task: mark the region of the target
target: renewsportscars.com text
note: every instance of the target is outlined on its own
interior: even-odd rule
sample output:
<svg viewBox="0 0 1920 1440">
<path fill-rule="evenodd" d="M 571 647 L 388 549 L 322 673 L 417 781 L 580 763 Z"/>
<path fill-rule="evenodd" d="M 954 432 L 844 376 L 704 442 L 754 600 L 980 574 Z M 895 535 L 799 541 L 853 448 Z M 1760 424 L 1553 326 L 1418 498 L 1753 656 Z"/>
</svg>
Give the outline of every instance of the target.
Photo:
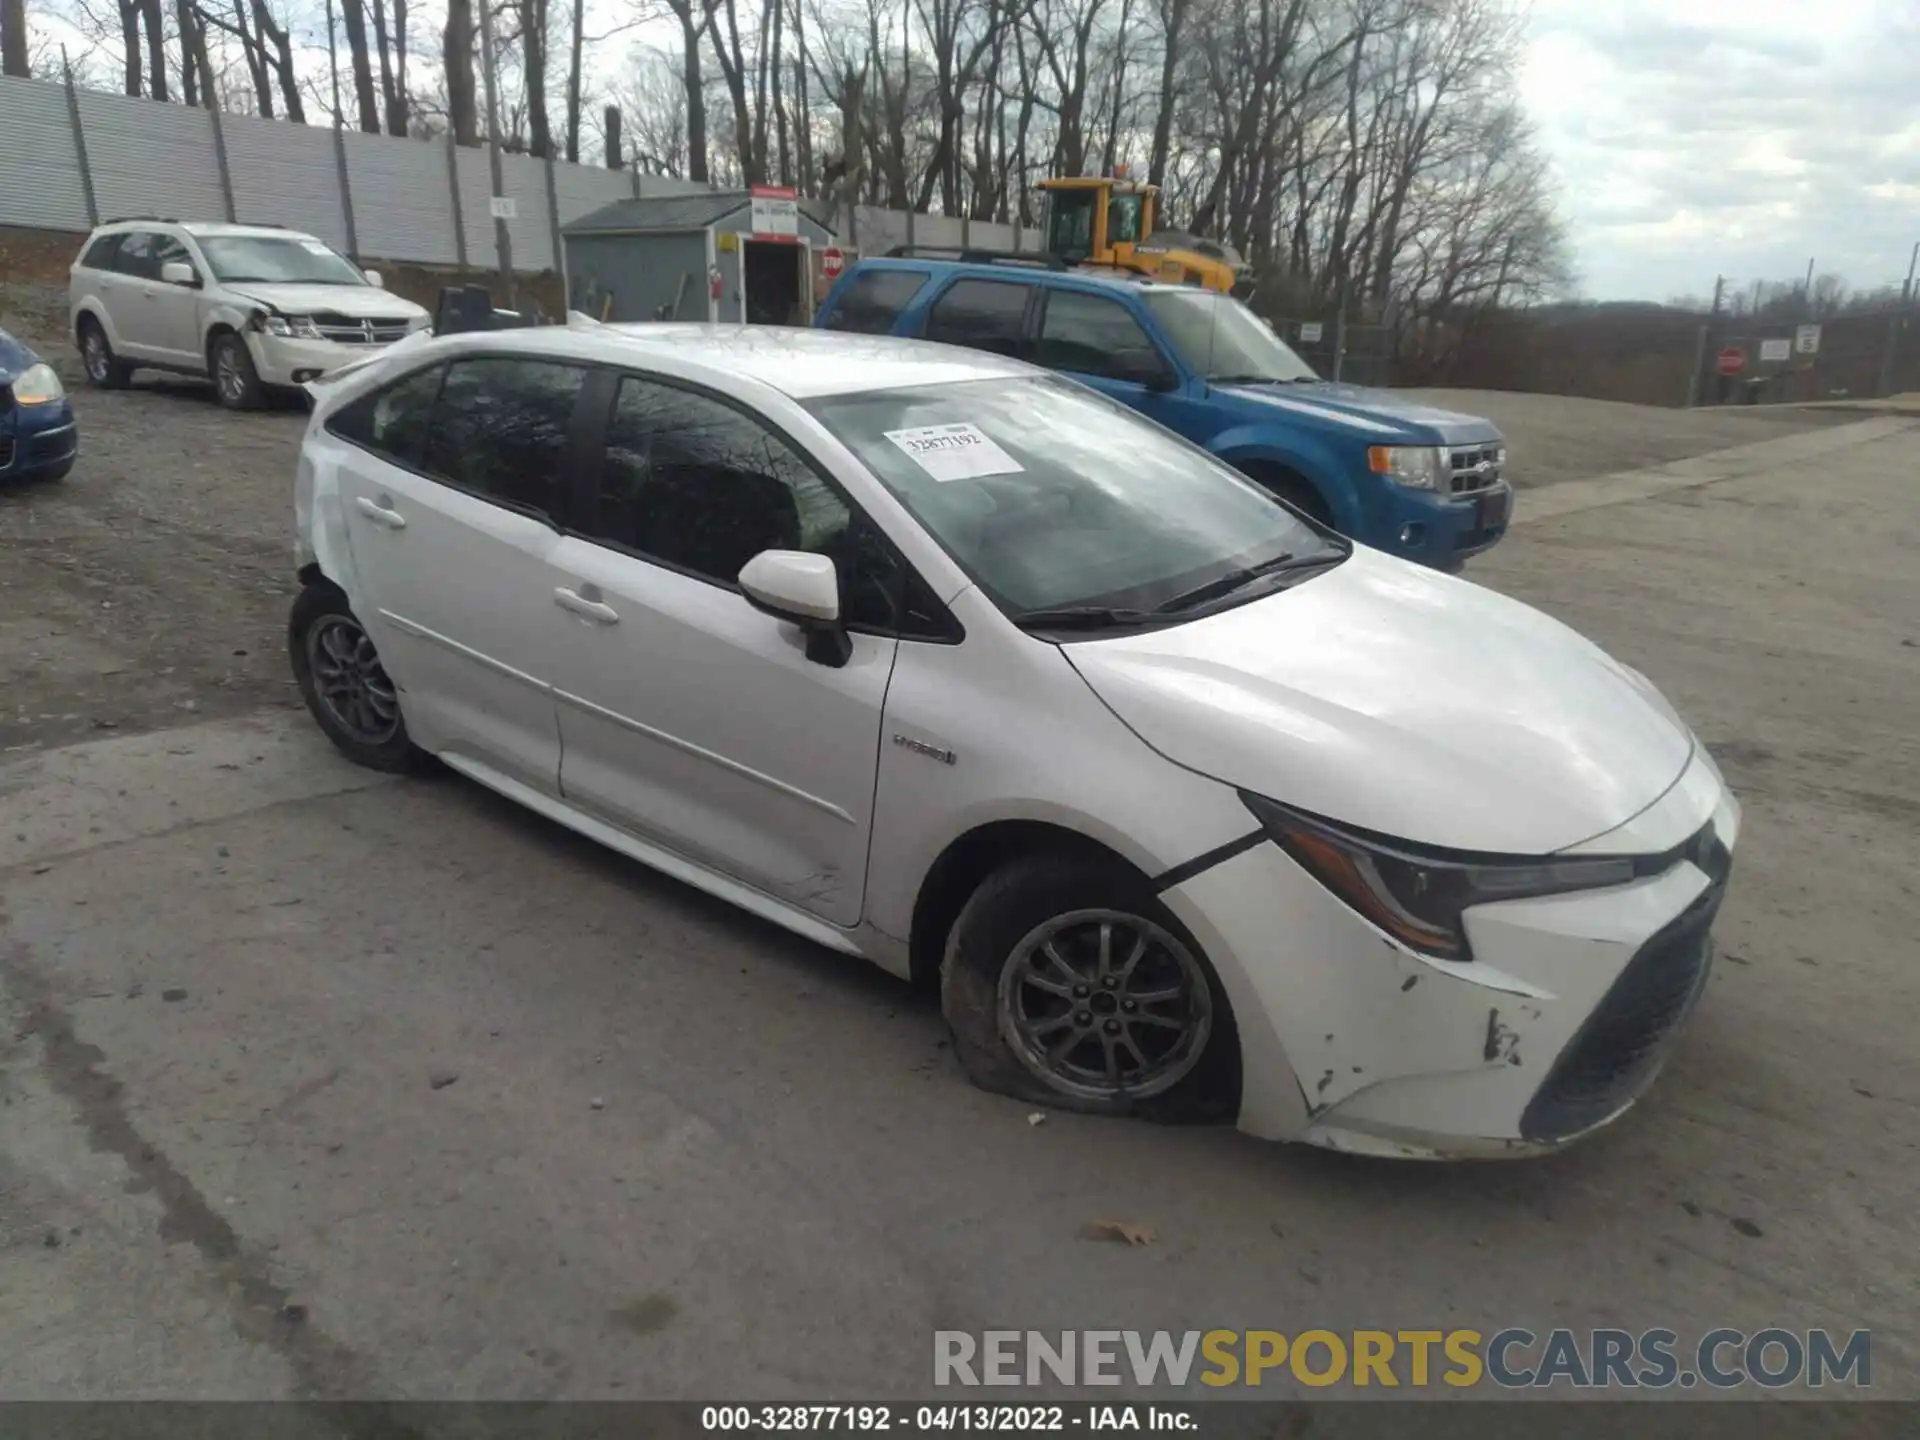
<svg viewBox="0 0 1920 1440">
<path fill-rule="evenodd" d="M 1289 1384 L 1396 1388 L 1453 1387 L 1620 1389 L 1871 1386 L 1871 1335 L 1862 1329 L 1842 1335 L 1819 1329 L 1709 1330 L 1688 1344 L 1673 1330 L 1555 1329 L 1542 1333 L 1511 1326 L 1488 1334 L 1475 1330 L 1131 1331 L 935 1331 L 934 1384 L 943 1387 L 1049 1386 L 1234 1387 Z"/>
</svg>

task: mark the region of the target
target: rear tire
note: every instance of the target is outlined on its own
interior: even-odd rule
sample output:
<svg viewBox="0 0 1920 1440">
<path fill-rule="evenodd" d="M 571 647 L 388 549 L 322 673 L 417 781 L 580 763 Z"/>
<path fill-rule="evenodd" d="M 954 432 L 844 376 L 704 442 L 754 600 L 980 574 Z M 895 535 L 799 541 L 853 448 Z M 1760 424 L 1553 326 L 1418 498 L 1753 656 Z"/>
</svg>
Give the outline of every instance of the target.
<svg viewBox="0 0 1920 1440">
<path fill-rule="evenodd" d="M 125 388 L 129 382 L 132 368 L 116 357 L 99 321 L 89 315 L 82 318 L 78 327 L 78 340 L 84 367 L 89 383 L 102 390 L 115 390 Z"/>
<path fill-rule="evenodd" d="M 339 587 L 322 579 L 307 586 L 293 604 L 289 622 L 290 657 L 299 688 L 311 714 L 335 746 L 350 759 L 368 768 L 391 773 L 415 773 L 431 768 L 432 758 L 410 740 L 401 710 L 398 692 L 379 661 L 378 654 Z"/>
<path fill-rule="evenodd" d="M 1016 860 L 986 878 L 952 926 L 942 968 L 942 1003 L 957 1054 L 971 1081 L 984 1089 L 1055 1108 L 1184 1124 L 1230 1119 L 1238 1109 L 1240 1072 L 1238 1038 L 1224 990 L 1196 942 L 1136 874 L 1114 861 L 1054 853 Z"/>
<path fill-rule="evenodd" d="M 209 348 L 209 370 L 220 403 L 226 408 L 237 411 L 255 411 L 265 404 L 266 394 L 244 340 L 235 332 L 224 332 L 214 338 Z"/>
</svg>

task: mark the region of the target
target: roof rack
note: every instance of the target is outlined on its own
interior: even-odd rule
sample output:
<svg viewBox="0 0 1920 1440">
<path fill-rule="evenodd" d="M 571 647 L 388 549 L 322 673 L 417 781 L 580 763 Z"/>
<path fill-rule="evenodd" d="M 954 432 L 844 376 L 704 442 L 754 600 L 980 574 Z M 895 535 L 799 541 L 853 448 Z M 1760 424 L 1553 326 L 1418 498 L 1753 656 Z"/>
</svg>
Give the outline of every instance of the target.
<svg viewBox="0 0 1920 1440">
<path fill-rule="evenodd" d="M 147 222 L 171 224 L 182 223 L 173 217 L 165 217 L 149 214 L 135 214 L 110 217 L 100 222 L 101 226 L 133 222 Z"/>
<path fill-rule="evenodd" d="M 949 255 L 957 257 L 960 263 L 994 264 L 1003 263 L 1042 267 L 1056 271 L 1065 271 L 1069 263 L 1058 255 L 1050 252 L 1018 252 L 955 246 L 923 245 L 897 245 L 886 252 L 889 258 L 904 258 L 919 255 Z"/>
</svg>

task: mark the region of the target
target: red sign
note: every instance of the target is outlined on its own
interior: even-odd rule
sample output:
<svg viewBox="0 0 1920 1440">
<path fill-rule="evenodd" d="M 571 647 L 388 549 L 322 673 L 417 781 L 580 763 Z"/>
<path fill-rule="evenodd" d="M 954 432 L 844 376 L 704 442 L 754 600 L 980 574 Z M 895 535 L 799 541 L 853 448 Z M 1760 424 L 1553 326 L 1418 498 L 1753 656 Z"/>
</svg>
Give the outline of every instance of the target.
<svg viewBox="0 0 1920 1440">
<path fill-rule="evenodd" d="M 845 265 L 845 254 L 839 247 L 829 246 L 823 250 L 821 260 L 823 275 L 830 280 L 836 278 L 843 272 Z"/>
<path fill-rule="evenodd" d="M 1747 359 L 1745 350 L 1738 346 L 1727 346 L 1718 353 L 1717 362 L 1718 373 L 1724 376 L 1738 375 L 1746 367 Z"/>
</svg>

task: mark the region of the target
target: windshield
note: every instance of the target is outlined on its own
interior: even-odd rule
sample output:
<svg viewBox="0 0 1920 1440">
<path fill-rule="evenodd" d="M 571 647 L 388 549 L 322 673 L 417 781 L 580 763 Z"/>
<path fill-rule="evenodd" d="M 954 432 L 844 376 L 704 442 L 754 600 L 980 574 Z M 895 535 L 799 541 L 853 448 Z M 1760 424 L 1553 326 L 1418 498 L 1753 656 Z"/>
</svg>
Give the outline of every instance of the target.
<svg viewBox="0 0 1920 1440">
<path fill-rule="evenodd" d="M 1302 382 L 1317 380 L 1317 374 L 1244 304 L 1229 296 L 1190 289 L 1147 290 L 1141 297 L 1188 366 L 1211 380 Z"/>
<path fill-rule="evenodd" d="M 1050 200 L 1051 209 L 1048 246 L 1052 253 L 1069 260 L 1085 260 L 1092 252 L 1095 191 L 1090 190 L 1061 190 L 1052 192 Z"/>
<path fill-rule="evenodd" d="M 993 599 L 1010 614 L 1081 606 L 1148 611 L 1237 571 L 1291 557 L 1343 551 L 1254 484 L 1198 448 L 1075 383 L 1050 376 L 836 396 L 809 402 L 810 411 L 866 465 Z"/>
<path fill-rule="evenodd" d="M 1138 242 L 1143 201 L 1143 196 L 1135 195 L 1116 195 L 1110 203 L 1108 215 L 1109 243 L 1127 243 Z"/>
<path fill-rule="evenodd" d="M 353 265 L 317 239 L 270 236 L 197 236 L 200 248 L 218 280 L 225 282 L 307 283 L 361 286 L 367 282 Z"/>
</svg>

